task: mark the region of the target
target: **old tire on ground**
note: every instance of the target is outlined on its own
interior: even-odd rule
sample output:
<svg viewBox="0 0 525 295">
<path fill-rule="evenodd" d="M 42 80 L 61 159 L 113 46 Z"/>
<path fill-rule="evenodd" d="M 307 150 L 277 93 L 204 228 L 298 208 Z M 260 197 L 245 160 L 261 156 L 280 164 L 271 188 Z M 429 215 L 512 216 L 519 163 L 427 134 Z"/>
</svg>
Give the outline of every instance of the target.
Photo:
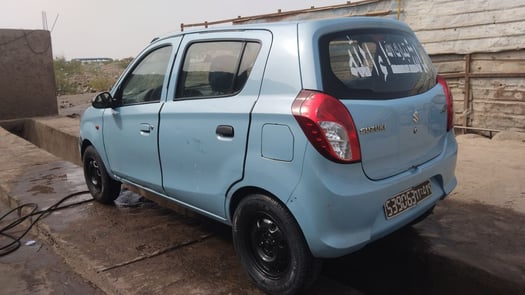
<svg viewBox="0 0 525 295">
<path fill-rule="evenodd" d="M 321 267 L 321 260 L 314 258 L 311 253 L 296 221 L 288 210 L 280 203 L 266 195 L 250 195 L 242 200 L 234 213 L 233 222 L 233 238 L 235 249 L 240 258 L 244 268 L 257 285 L 266 292 L 272 294 L 292 294 L 299 293 L 313 283 L 318 275 Z"/>
<path fill-rule="evenodd" d="M 106 168 L 99 155 L 93 146 L 86 147 L 83 157 L 83 167 L 85 180 L 89 190 L 94 199 L 103 204 L 113 204 L 113 202 L 118 196 L 120 192 L 121 183 L 109 177 Z"/>
</svg>

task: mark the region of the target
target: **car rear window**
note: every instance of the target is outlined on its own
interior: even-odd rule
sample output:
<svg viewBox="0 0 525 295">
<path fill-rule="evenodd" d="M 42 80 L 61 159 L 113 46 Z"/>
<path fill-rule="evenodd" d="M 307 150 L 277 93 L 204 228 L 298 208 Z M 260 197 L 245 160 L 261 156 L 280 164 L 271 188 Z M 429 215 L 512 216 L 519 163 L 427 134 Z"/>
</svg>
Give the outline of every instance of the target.
<svg viewBox="0 0 525 295">
<path fill-rule="evenodd" d="M 341 99 L 389 99 L 415 95 L 427 91 L 436 84 L 436 71 L 430 59 L 418 41 L 413 35 L 406 32 L 393 30 L 354 30 L 334 33 L 321 37 L 319 42 L 320 50 L 323 91 Z"/>
</svg>

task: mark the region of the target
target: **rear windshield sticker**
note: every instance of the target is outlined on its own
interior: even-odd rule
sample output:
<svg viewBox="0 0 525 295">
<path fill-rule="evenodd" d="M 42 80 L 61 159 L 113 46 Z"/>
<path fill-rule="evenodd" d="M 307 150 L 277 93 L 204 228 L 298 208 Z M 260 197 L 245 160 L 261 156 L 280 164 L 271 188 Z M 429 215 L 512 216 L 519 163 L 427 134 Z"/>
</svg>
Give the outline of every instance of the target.
<svg viewBox="0 0 525 295">
<path fill-rule="evenodd" d="M 392 42 L 382 41 L 378 42 L 380 52 L 376 52 L 377 56 L 377 63 L 367 43 L 359 44 L 358 40 L 353 40 L 348 36 L 347 37 L 349 47 L 347 51 L 349 56 L 349 64 L 351 75 L 359 77 L 371 77 L 374 71 L 378 76 L 382 76 L 386 82 L 389 72 L 393 74 L 401 74 L 429 72 L 430 70 L 428 66 L 421 57 L 416 47 L 404 39 L 400 42 Z"/>
</svg>

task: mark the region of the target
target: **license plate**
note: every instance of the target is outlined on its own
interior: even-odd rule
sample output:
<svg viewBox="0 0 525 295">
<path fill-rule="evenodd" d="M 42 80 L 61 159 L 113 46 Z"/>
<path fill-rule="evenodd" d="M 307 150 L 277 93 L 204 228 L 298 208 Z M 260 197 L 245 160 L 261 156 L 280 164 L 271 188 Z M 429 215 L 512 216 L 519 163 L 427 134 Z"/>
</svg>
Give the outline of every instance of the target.
<svg viewBox="0 0 525 295">
<path fill-rule="evenodd" d="M 407 210 L 416 206 L 420 202 L 432 194 L 431 189 L 431 182 L 428 180 L 412 188 L 400 193 L 393 197 L 388 199 L 384 204 L 384 210 L 386 218 L 389 219 L 398 215 Z"/>
</svg>

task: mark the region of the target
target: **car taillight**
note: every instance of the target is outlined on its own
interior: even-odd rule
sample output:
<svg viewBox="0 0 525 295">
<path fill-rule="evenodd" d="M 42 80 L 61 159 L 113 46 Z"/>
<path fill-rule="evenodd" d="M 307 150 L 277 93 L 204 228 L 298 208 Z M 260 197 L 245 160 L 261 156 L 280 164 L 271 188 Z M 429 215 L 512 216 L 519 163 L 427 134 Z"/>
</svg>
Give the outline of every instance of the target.
<svg viewBox="0 0 525 295">
<path fill-rule="evenodd" d="M 445 93 L 446 98 L 447 116 L 447 131 L 451 130 L 454 126 L 454 116 L 453 103 L 453 99 L 452 94 L 445 79 L 443 77 L 439 76 L 437 78 L 437 82 L 442 86 Z"/>
<path fill-rule="evenodd" d="M 302 90 L 295 99 L 292 105 L 292 113 L 310 142 L 320 154 L 333 161 L 340 163 L 349 163 L 356 162 L 361 160 L 360 147 L 356 128 L 352 118 L 345 106 L 337 99 L 327 94 L 308 90 Z"/>
</svg>

